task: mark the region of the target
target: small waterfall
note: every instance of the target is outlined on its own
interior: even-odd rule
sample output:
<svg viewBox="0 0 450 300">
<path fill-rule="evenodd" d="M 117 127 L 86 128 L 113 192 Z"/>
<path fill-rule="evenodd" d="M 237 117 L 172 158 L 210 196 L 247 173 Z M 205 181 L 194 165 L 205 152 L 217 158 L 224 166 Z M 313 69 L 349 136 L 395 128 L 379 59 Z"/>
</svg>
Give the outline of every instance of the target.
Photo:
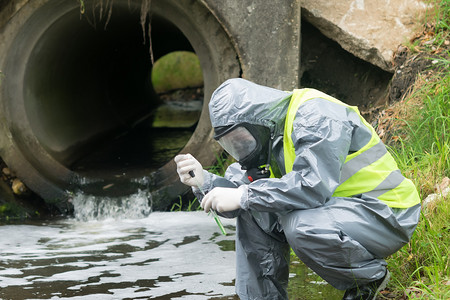
<svg viewBox="0 0 450 300">
<path fill-rule="evenodd" d="M 151 211 L 151 205 L 148 203 L 151 202 L 151 195 L 146 191 L 138 190 L 137 193 L 124 197 L 114 198 L 110 197 L 87 195 L 80 193 L 75 194 L 71 200 L 74 207 L 74 216 L 76 220 L 81 221 L 101 220 L 112 219 L 138 219 L 147 217 Z"/>
</svg>

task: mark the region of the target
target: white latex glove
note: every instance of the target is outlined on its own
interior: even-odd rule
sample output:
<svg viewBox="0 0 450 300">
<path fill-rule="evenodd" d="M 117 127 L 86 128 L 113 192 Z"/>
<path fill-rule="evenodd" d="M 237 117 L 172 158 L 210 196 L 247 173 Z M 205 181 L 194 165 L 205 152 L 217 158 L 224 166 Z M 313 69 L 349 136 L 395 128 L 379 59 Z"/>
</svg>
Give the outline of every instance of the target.
<svg viewBox="0 0 450 300">
<path fill-rule="evenodd" d="M 181 182 L 187 185 L 196 187 L 203 186 L 204 182 L 203 169 L 202 165 L 190 154 L 180 154 L 175 157 L 174 160 L 177 166 L 177 172 L 179 176 Z M 192 170 L 195 176 L 194 178 L 188 173 Z"/>
<path fill-rule="evenodd" d="M 206 194 L 202 201 L 201 205 L 205 212 L 209 212 L 210 208 L 218 212 L 224 212 L 233 211 L 237 209 L 241 208 L 240 201 L 244 191 L 244 189 L 240 188 L 232 188 L 216 187 Z"/>
</svg>

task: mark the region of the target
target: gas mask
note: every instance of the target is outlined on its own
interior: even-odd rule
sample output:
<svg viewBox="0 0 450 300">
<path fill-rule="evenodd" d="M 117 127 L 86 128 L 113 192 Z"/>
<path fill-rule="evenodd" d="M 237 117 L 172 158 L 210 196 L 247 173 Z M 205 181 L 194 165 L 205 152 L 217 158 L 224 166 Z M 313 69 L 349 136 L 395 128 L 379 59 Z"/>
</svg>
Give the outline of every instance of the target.
<svg viewBox="0 0 450 300">
<path fill-rule="evenodd" d="M 251 182 L 258 179 L 270 177 L 269 165 L 270 161 L 272 143 L 270 129 L 264 126 L 245 123 L 242 123 L 229 126 L 216 127 L 214 137 L 225 150 L 229 154 L 238 161 L 242 169 L 246 170 L 248 178 Z"/>
</svg>

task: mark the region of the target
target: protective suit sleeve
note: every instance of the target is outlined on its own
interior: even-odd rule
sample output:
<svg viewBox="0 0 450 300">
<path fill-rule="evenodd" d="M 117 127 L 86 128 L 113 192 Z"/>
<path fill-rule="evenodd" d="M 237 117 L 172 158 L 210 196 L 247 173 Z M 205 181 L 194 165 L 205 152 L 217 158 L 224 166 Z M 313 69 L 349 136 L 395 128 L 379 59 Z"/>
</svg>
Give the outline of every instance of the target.
<svg viewBox="0 0 450 300">
<path fill-rule="evenodd" d="M 204 183 L 202 187 L 202 191 L 206 194 L 210 191 L 216 187 L 238 188 L 238 187 L 249 183 L 248 179 L 246 178 L 245 173 L 240 167 L 239 163 L 232 163 L 227 169 L 223 177 L 212 173 L 208 171 L 204 170 L 203 172 L 204 178 Z M 217 213 L 220 215 L 229 218 L 233 218 L 237 216 L 240 210 L 235 211 L 231 212 Z M 194 194 L 199 200 L 201 202 L 203 198 L 203 195 L 199 188 L 193 187 L 192 189 Z"/>
<path fill-rule="evenodd" d="M 242 209 L 272 212 L 287 212 L 291 210 L 312 208 L 321 206 L 329 200 L 339 183 L 341 169 L 349 152 L 353 128 L 348 116 L 351 112 L 341 105 L 328 102 L 310 100 L 301 106 L 294 121 L 292 137 L 296 156 L 293 167 L 293 171 L 278 179 L 274 178 L 256 180 L 249 185 L 247 195 L 243 197 L 241 204 Z"/>
</svg>

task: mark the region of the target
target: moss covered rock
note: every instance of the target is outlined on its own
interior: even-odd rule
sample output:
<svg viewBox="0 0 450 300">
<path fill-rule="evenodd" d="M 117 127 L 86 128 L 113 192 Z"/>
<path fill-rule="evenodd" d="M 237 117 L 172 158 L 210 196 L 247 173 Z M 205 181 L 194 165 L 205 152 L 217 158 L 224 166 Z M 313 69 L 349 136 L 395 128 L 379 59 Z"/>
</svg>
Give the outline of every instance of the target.
<svg viewBox="0 0 450 300">
<path fill-rule="evenodd" d="M 199 87 L 203 85 L 203 76 L 198 57 L 195 53 L 186 51 L 175 51 L 177 52 L 172 52 L 162 57 L 156 61 L 153 67 L 151 77 L 154 89 L 158 93 L 162 93 L 178 89 L 190 87 Z"/>
</svg>

